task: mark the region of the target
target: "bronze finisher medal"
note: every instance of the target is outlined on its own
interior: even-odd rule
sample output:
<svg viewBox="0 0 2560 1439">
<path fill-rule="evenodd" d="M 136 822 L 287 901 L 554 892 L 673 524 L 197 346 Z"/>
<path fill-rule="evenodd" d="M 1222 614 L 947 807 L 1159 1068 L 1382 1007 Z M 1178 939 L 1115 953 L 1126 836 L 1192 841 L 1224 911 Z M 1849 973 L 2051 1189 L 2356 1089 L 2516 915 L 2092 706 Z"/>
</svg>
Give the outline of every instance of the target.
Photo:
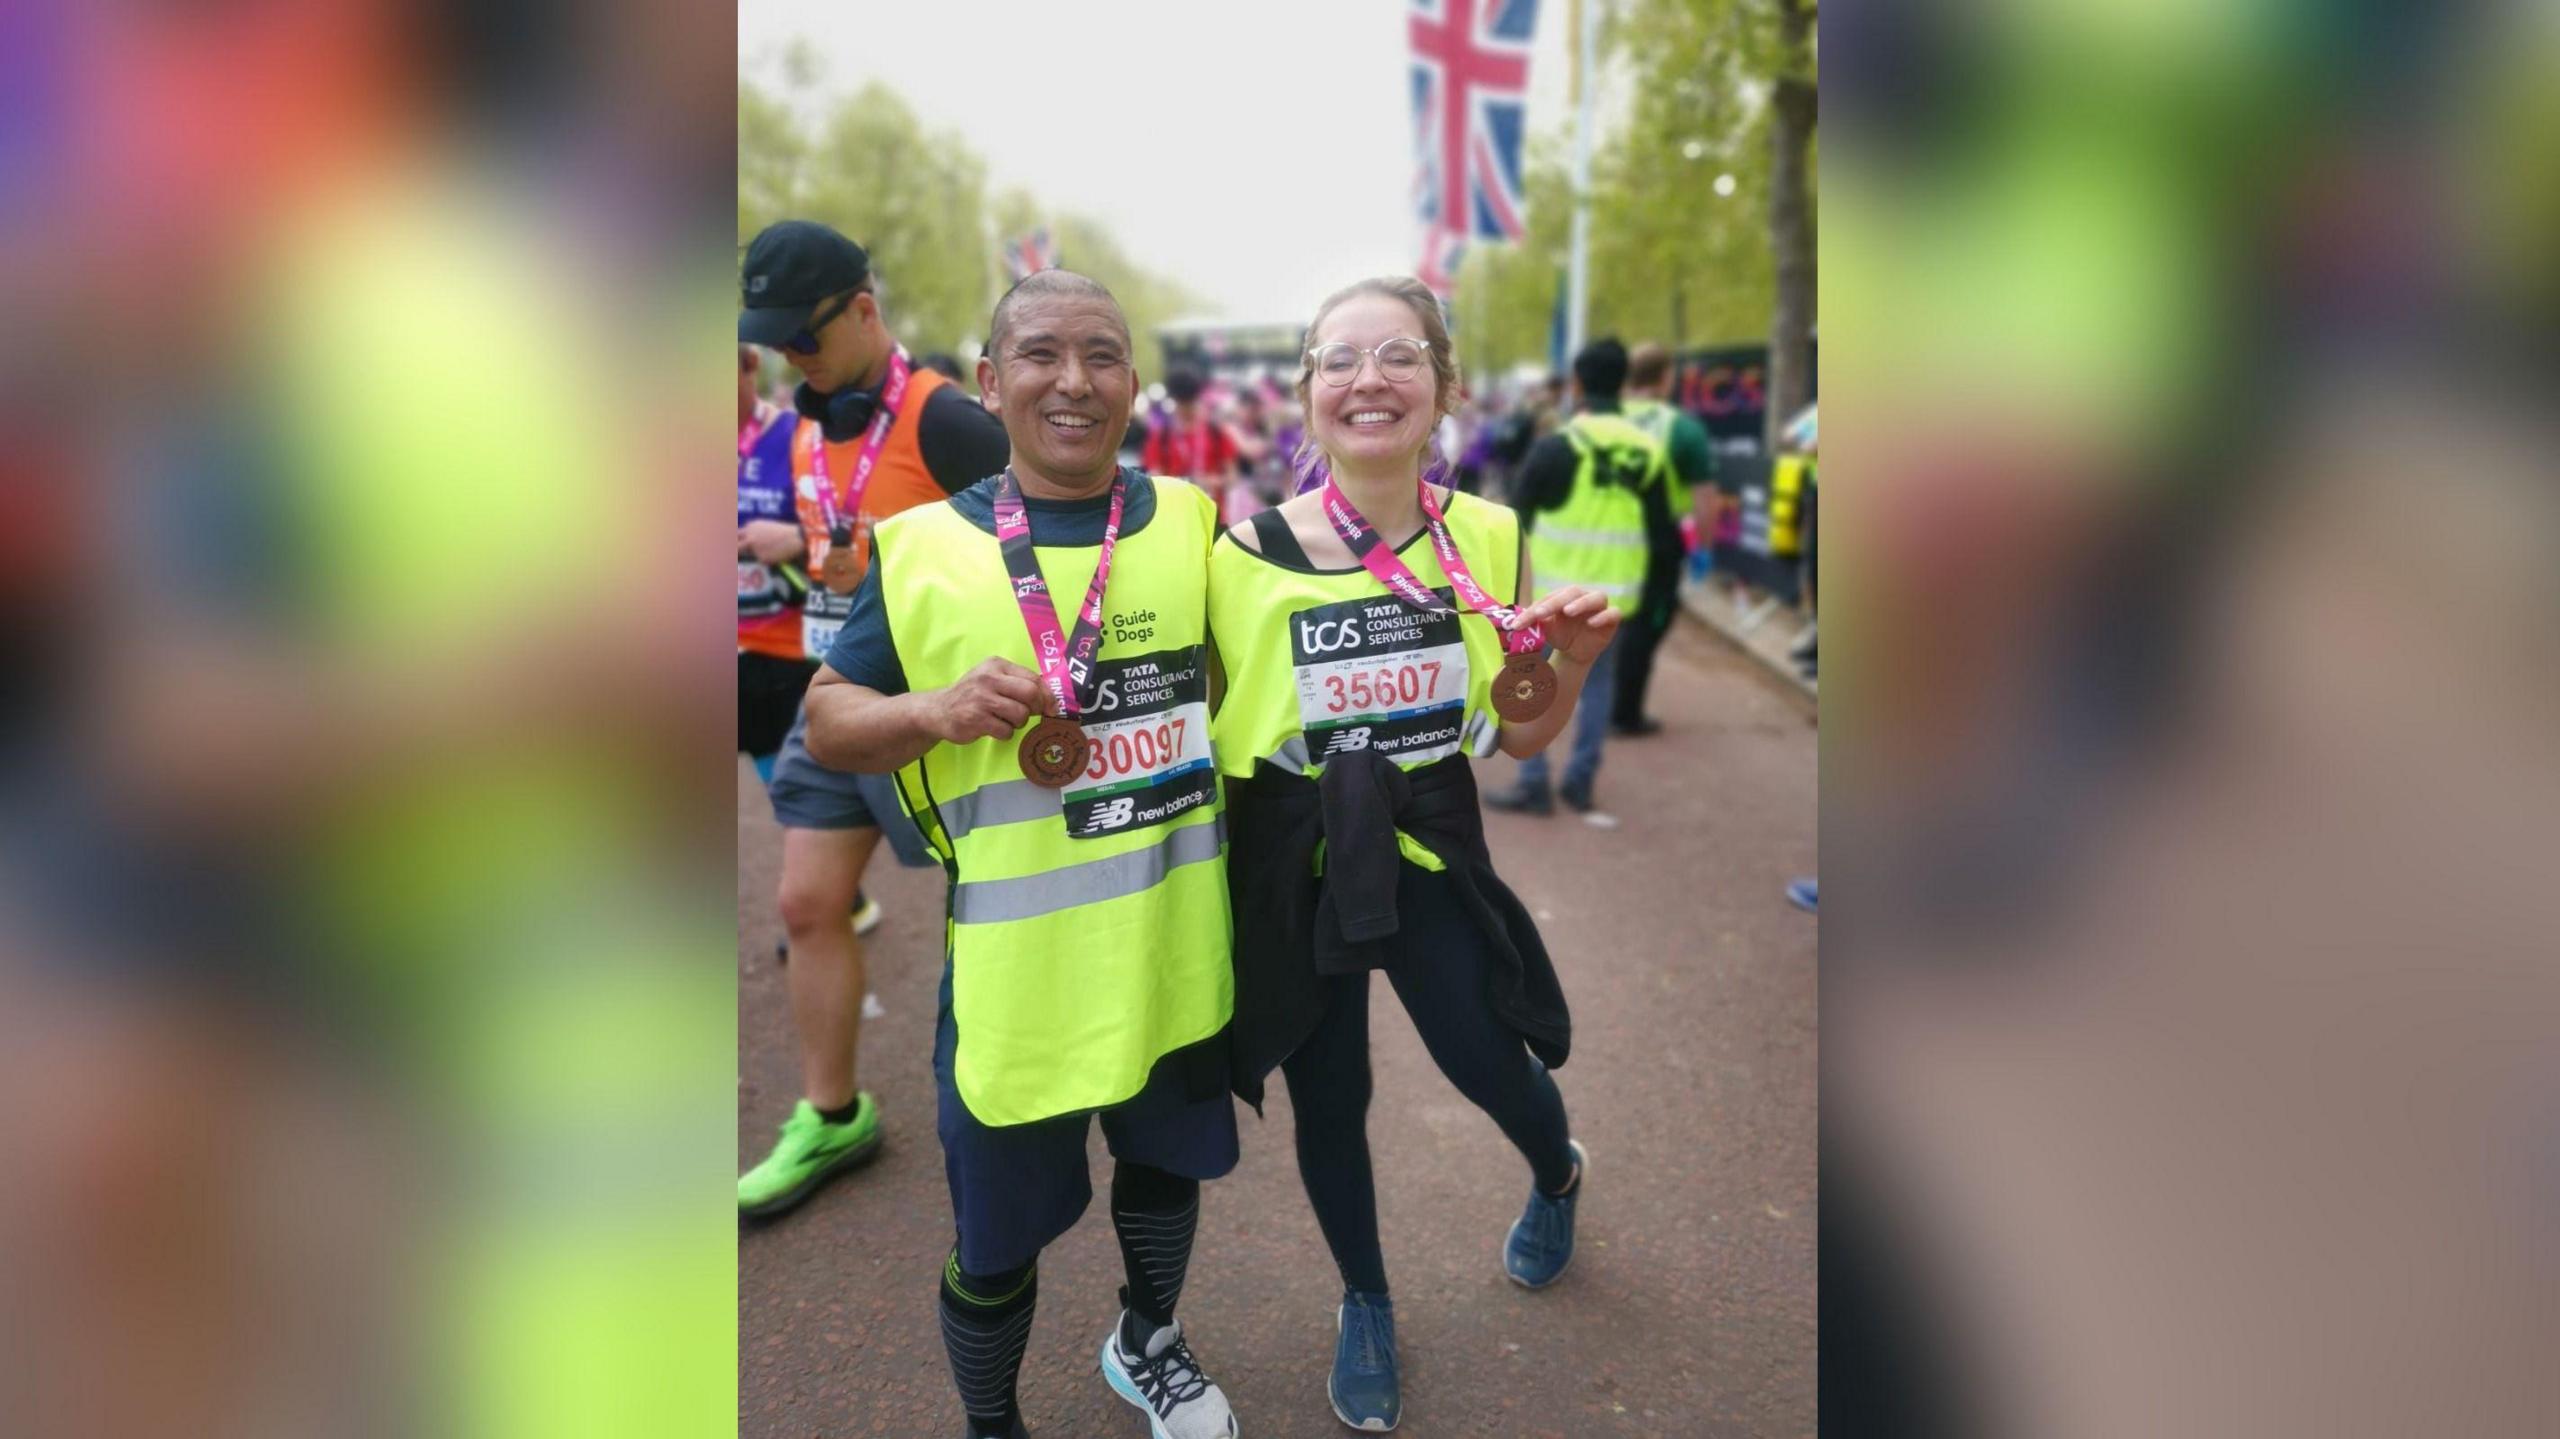
<svg viewBox="0 0 2560 1439">
<path fill-rule="evenodd" d="M 1525 724 L 1535 721 L 1547 711 L 1553 700 L 1557 684 L 1556 675 L 1550 663 L 1535 654 L 1512 655 L 1501 667 L 1491 686 L 1491 706 L 1504 723 Z"/>
<path fill-rule="evenodd" d="M 1089 760 L 1089 743 L 1080 726 L 1070 720 L 1044 717 L 1031 727 L 1019 745 L 1019 761 L 1025 775 L 1031 782 L 1046 788 L 1061 788 L 1084 770 Z"/>
<path fill-rule="evenodd" d="M 840 595 L 850 594 L 858 587 L 861 571 L 850 532 L 840 529 L 831 534 L 829 552 L 821 567 L 821 578 L 829 592 Z"/>
<path fill-rule="evenodd" d="M 912 369 L 903 346 L 893 350 L 887 375 L 844 497 L 839 501 L 829 468 L 827 439 L 821 433 L 813 450 L 811 475 L 822 518 L 829 531 L 830 552 L 821 567 L 819 579 L 832 594 L 847 595 L 857 588 L 863 572 L 854 544 L 854 525 L 888 434 L 907 391 Z"/>
<path fill-rule="evenodd" d="M 1017 758 L 1027 779 L 1043 788 L 1062 788 L 1086 769 L 1091 746 L 1077 719 L 1094 700 L 1095 662 L 1101 641 L 1104 594 L 1125 505 L 1126 477 L 1116 473 L 1094 574 L 1072 629 L 1062 631 L 1035 553 L 1026 508 L 1016 477 L 1009 467 L 999 478 L 994 499 L 995 524 L 1001 552 L 1038 661 L 1041 683 L 1054 699 L 1060 716 L 1039 718 L 1021 740 Z"/>
<path fill-rule="evenodd" d="M 1543 656 L 1546 632 L 1541 624 L 1507 628 L 1517 610 L 1496 600 L 1479 585 L 1451 537 L 1428 483 L 1417 481 L 1418 499 L 1434 549 L 1457 597 L 1470 609 L 1494 621 L 1498 640 L 1508 655 L 1490 686 L 1490 705 L 1503 723 L 1524 724 L 1535 720 L 1549 709 L 1558 686 L 1554 668 Z M 1329 522 L 1369 572 L 1412 609 L 1426 613 L 1450 613 L 1383 540 L 1329 475 L 1321 502 Z"/>
</svg>

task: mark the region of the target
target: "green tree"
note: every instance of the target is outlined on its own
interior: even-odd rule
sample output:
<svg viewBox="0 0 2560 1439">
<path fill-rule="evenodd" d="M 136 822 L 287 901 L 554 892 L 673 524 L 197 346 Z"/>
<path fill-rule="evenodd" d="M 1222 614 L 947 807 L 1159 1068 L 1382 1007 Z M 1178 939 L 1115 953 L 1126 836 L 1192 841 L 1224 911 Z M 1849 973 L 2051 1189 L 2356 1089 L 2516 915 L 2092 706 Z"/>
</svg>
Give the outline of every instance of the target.
<svg viewBox="0 0 2560 1439">
<path fill-rule="evenodd" d="M 834 106 L 814 135 L 798 194 L 801 215 L 830 223 L 865 245 L 880 280 L 883 307 L 900 337 L 914 350 L 950 349 L 982 327 L 992 301 L 985 261 L 984 162 L 955 135 L 925 129 L 897 93 L 875 82 Z"/>
<path fill-rule="evenodd" d="M 1622 0 L 1603 22 L 1603 85 L 1624 94 L 1624 121 L 1597 141 L 1593 161 L 1588 332 L 1683 346 L 1759 340 L 1810 328 L 1812 207 L 1809 127 L 1802 155 L 1802 192 L 1789 202 L 1801 221 L 1802 267 L 1792 283 L 1799 302 L 1792 311 L 1781 302 L 1778 227 L 1775 103 L 1785 48 L 1782 9 L 1798 0 Z M 1571 198 L 1566 165 L 1572 116 L 1541 116 L 1526 162 L 1527 232 L 1516 245 L 1471 247 L 1455 304 L 1462 361 L 1479 376 L 1546 360 L 1570 232 Z"/>
<path fill-rule="evenodd" d="M 1759 204 L 1768 180 L 1752 48 L 1743 42 L 1744 7 L 1762 0 L 1632 0 L 1604 29 L 1606 49 L 1631 91 L 1626 126 L 1608 139 L 1595 163 L 1593 270 L 1611 276 L 1605 306 L 1595 301 L 1590 330 L 1660 340 L 1673 345 L 1757 339 L 1768 333 L 1772 279 L 1769 246 Z"/>
<path fill-rule="evenodd" d="M 1811 390 L 1812 335 L 1816 312 L 1814 138 L 1817 110 L 1814 42 L 1815 0 L 1629 0 L 1611 27 L 1611 52 L 1625 60 L 1635 85 L 1630 124 L 1610 148 L 1614 186 L 1594 185 L 1620 214 L 1613 231 L 1624 247 L 1611 255 L 1622 277 L 1667 300 L 1671 313 L 1617 315 L 1628 333 L 1643 328 L 1679 342 L 1765 338 L 1771 347 L 1769 437 L 1806 402 Z M 1717 194 L 1720 176 L 1730 176 L 1730 194 Z"/>
<path fill-rule="evenodd" d="M 865 245 L 878 275 L 884 312 L 901 339 L 913 350 L 949 349 L 980 327 L 992 299 L 984 268 L 983 162 L 955 135 L 927 130 L 896 92 L 875 83 L 829 107 L 813 132 L 796 122 L 790 102 L 742 79 L 740 90 L 740 241 L 779 218 L 808 218 L 826 222 Z"/>
<path fill-rule="evenodd" d="M 1813 191 L 1813 143 L 1818 114 L 1818 92 L 1813 50 L 1814 0 L 1771 0 L 1770 26 L 1774 42 L 1769 67 L 1772 89 L 1770 226 L 1776 277 L 1776 303 L 1771 326 L 1771 360 L 1766 441 L 1774 448 L 1779 431 L 1807 401 L 1812 391 L 1812 336 L 1817 310 L 1815 226 Z"/>
<path fill-rule="evenodd" d="M 740 87 L 738 128 L 739 232 L 742 242 L 774 220 L 799 212 L 799 180 L 807 164 L 808 146 L 782 100 L 743 81 Z"/>
<path fill-rule="evenodd" d="M 849 96 L 828 99 L 813 49 L 797 43 L 781 55 L 782 90 L 771 89 L 742 74 L 739 97 L 739 242 L 780 218 L 810 218 L 832 225 L 865 245 L 880 277 L 883 308 L 894 331 L 915 352 L 942 350 L 972 360 L 995 300 L 1007 282 L 1000 246 L 1043 222 L 1049 224 L 1065 262 L 1109 286 L 1124 305 L 1150 376 L 1162 373 L 1154 328 L 1200 308 L 1198 299 L 1128 258 L 1104 225 L 1080 215 L 1050 217 L 1034 197 L 1016 189 L 990 202 L 984 161 L 957 134 L 926 128 L 898 93 L 876 82 Z"/>
</svg>

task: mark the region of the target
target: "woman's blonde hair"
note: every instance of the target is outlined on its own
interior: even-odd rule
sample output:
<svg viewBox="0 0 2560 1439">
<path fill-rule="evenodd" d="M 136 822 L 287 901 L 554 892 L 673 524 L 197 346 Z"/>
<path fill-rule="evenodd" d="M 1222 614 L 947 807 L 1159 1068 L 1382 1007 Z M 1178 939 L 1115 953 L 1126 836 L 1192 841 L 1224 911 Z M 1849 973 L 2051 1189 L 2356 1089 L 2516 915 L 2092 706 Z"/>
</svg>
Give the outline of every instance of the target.
<svg viewBox="0 0 2560 1439">
<path fill-rule="evenodd" d="M 1301 492 L 1322 484 L 1327 467 L 1314 435 L 1312 344 L 1330 312 L 1348 301 L 1369 294 L 1399 300 L 1416 315 L 1435 375 L 1435 438 L 1438 419 L 1457 411 L 1463 385 L 1461 370 L 1437 296 L 1430 288 L 1414 277 L 1383 276 L 1365 279 L 1344 287 L 1324 300 L 1307 328 L 1295 390 L 1307 430 L 1294 462 Z M 1434 440 L 1427 440 L 1421 454 L 1433 455 Z M 1432 468 L 1444 468 L 1441 458 L 1435 456 Z"/>
</svg>

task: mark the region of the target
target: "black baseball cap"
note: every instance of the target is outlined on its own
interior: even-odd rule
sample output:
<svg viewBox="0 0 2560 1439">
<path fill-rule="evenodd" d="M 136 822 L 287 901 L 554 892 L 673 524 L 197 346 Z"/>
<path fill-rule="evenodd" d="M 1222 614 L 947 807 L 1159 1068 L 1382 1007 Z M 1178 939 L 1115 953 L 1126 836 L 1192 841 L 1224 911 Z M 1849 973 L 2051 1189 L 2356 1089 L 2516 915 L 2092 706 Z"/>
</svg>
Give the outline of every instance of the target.
<svg viewBox="0 0 2560 1439">
<path fill-rule="evenodd" d="M 832 228 L 816 221 L 784 220 L 767 227 L 748 244 L 741 277 L 742 308 L 737 335 L 744 342 L 776 349 L 806 326 L 820 300 L 860 286 L 870 275 L 868 256 L 862 247 Z"/>
</svg>

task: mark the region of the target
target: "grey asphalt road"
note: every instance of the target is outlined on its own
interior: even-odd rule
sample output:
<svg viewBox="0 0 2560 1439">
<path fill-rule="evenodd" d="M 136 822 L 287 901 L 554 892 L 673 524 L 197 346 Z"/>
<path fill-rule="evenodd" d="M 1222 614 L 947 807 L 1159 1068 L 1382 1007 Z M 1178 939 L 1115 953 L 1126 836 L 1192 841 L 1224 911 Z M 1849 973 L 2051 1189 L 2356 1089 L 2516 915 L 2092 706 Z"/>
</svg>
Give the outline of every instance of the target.
<svg viewBox="0 0 2560 1439">
<path fill-rule="evenodd" d="M 1662 652 L 1651 701 L 1665 732 L 1610 745 L 1597 789 L 1611 828 L 1572 817 L 1487 817 L 1496 866 L 1537 915 L 1573 1006 L 1575 1050 L 1557 1077 L 1591 1164 L 1574 1268 L 1554 1289 L 1528 1294 L 1501 1277 L 1498 1249 L 1527 1192 L 1526 1168 L 1490 1123 L 1439 1076 L 1383 981 L 1372 999 L 1377 1096 L 1369 1126 L 1402 1353 L 1406 1436 L 1810 1436 L 1816 1431 L 1816 920 L 1784 903 L 1784 882 L 1815 870 L 1816 738 L 1809 704 L 1684 616 Z M 868 943 L 871 985 L 886 1013 L 863 1032 L 860 1075 L 881 1103 L 888 1136 L 882 1157 L 784 1218 L 739 1233 L 741 1436 L 954 1436 L 963 1430 L 935 1324 L 935 1284 L 952 1235 L 928 1067 L 940 948 L 941 873 L 896 870 L 882 854 L 868 881 L 889 915 Z M 1182 1319 L 1204 1365 L 1230 1395 L 1247 1439 L 1322 1439 L 1345 1434 L 1323 1398 L 1340 1286 L 1297 1181 L 1286 1094 L 1275 1080 L 1265 1119 L 1242 1110 L 1243 1160 L 1234 1175 L 1208 1186 Z M 1040 1306 L 1020 1387 L 1028 1425 L 1042 1439 L 1145 1435 L 1142 1416 L 1106 1391 L 1092 1358 L 1116 1311 L 1119 1262 L 1103 1204 L 1043 1256 Z M 739 1165 L 755 1163 L 798 1094 L 772 894 L 780 842 L 752 773 L 740 764 Z M 1487 790 L 1510 782 L 1512 762 L 1496 758 L 1478 772 Z M 1107 1189 L 1110 1162 L 1096 1133 L 1090 1152 L 1097 1191 Z"/>
</svg>

